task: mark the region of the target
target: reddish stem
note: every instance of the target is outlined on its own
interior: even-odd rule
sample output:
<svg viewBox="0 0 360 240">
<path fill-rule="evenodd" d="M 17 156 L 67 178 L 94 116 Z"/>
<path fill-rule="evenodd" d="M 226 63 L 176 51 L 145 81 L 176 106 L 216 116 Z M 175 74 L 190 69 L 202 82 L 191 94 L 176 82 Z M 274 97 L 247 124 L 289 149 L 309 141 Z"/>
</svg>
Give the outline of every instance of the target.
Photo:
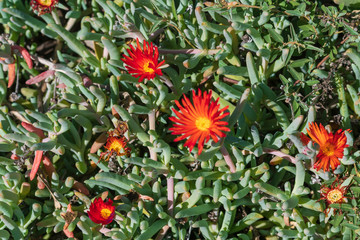
<svg viewBox="0 0 360 240">
<path fill-rule="evenodd" d="M 227 164 L 229 168 L 231 173 L 235 173 L 236 172 L 236 168 L 227 150 L 223 144 L 220 149 L 221 153 L 222 153 L 226 163 Z"/>
<path fill-rule="evenodd" d="M 167 177 L 167 190 L 168 206 L 168 212 L 170 216 L 173 216 L 174 200 L 174 181 L 173 177 L 169 177 L 168 179 Z"/>
<path fill-rule="evenodd" d="M 277 156 L 289 161 L 290 162 L 294 164 L 297 162 L 297 159 L 291 156 L 280 151 L 268 148 L 263 148 L 263 152 Z"/>
<path fill-rule="evenodd" d="M 156 113 L 155 110 L 153 110 L 148 114 L 149 120 L 149 130 L 153 130 L 155 131 L 155 113 Z M 157 161 L 157 155 L 154 149 L 154 147 L 149 147 L 150 157 L 152 160 Z M 150 135 L 150 141 L 153 145 L 154 142 L 154 139 L 152 135 Z"/>
</svg>

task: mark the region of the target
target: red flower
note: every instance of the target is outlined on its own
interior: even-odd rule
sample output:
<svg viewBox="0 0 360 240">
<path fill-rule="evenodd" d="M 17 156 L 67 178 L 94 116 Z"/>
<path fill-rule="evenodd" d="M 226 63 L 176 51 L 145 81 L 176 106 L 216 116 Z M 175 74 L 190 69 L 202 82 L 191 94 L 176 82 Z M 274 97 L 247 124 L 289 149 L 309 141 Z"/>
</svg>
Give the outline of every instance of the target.
<svg viewBox="0 0 360 240">
<path fill-rule="evenodd" d="M 162 76 L 162 72 L 159 67 L 164 64 L 164 60 L 158 64 L 158 58 L 159 54 L 158 52 L 158 48 L 151 43 L 150 44 L 144 40 L 143 47 L 143 51 L 137 38 L 137 46 L 136 50 L 131 44 L 130 46 L 131 50 L 127 49 L 129 56 L 123 55 L 122 61 L 127 65 L 126 68 L 131 75 L 137 78 L 140 77 L 138 82 L 142 82 L 145 77 L 150 80 L 155 78 L 156 75 Z"/>
<path fill-rule="evenodd" d="M 318 172 L 321 168 L 325 171 L 329 171 L 330 166 L 334 171 L 340 164 L 339 158 L 340 160 L 343 156 L 344 148 L 349 147 L 346 143 L 347 139 L 342 129 L 339 129 L 335 134 L 331 133 L 328 133 L 326 129 L 325 129 L 321 123 L 318 127 L 317 123 L 310 123 L 310 127 L 307 131 L 312 141 L 318 144 L 320 147 L 319 153 L 317 155 L 317 160 L 313 166 Z M 310 139 L 303 134 L 300 137 L 304 145 L 308 143 Z"/>
<path fill-rule="evenodd" d="M 101 197 L 94 199 L 94 201 L 90 206 L 89 211 L 87 211 L 87 213 L 90 219 L 95 223 L 104 225 L 108 224 L 112 222 L 115 216 L 115 206 L 112 206 L 113 202 L 110 198 L 107 202 L 104 202 Z"/>
<path fill-rule="evenodd" d="M 177 117 L 170 117 L 169 119 L 174 122 L 173 127 L 169 129 L 173 135 L 182 135 L 173 140 L 176 142 L 188 138 L 184 145 L 191 151 L 198 140 L 198 154 L 200 155 L 203 149 L 204 141 L 208 142 L 212 138 L 216 143 L 221 138 L 227 136 L 223 131 L 229 132 L 231 130 L 225 126 L 229 124 L 224 121 L 219 121 L 229 114 L 229 112 L 224 113 L 228 106 L 220 110 L 219 111 L 220 104 L 218 104 L 219 98 L 215 101 L 211 100 L 212 91 L 202 93 L 199 89 L 197 96 L 193 90 L 192 99 L 193 103 L 184 95 L 181 106 L 179 102 L 175 101 L 176 104 L 180 110 L 180 112 L 176 111 L 173 107 L 173 111 Z"/>
<path fill-rule="evenodd" d="M 38 12 L 39 14 L 40 15 L 51 12 L 55 6 L 58 2 L 58 0 L 31 0 L 30 4 L 33 10 Z"/>
</svg>

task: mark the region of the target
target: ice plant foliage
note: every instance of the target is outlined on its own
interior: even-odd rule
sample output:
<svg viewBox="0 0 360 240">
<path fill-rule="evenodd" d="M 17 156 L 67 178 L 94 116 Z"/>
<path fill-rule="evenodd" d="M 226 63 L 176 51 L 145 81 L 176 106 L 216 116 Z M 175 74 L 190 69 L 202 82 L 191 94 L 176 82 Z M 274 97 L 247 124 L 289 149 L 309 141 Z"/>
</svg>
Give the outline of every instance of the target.
<svg viewBox="0 0 360 240">
<path fill-rule="evenodd" d="M 104 202 L 100 197 L 95 199 L 93 203 L 91 204 L 88 212 L 87 213 L 90 219 L 95 223 L 104 225 L 108 224 L 112 222 L 115 216 L 115 206 L 112 206 L 113 202 L 110 198 L 107 202 Z"/>
<path fill-rule="evenodd" d="M 31 57 L 29 53 L 26 49 L 22 47 L 17 45 L 13 45 L 12 47 L 11 45 L 11 54 L 15 55 L 15 54 L 23 57 L 27 64 L 30 70 L 31 69 L 33 68 L 33 63 L 31 59 Z M 7 64 L 8 68 L 8 88 L 10 88 L 13 84 L 15 80 L 16 74 L 16 63 L 15 59 L 10 59 L 11 62 Z M 7 60 L 6 59 L 6 58 L 0 57 L 0 63 Z"/>
<path fill-rule="evenodd" d="M 158 48 L 151 43 L 150 44 L 144 40 L 143 45 L 143 50 L 141 47 L 138 38 L 137 41 L 137 46 L 136 50 L 131 44 L 130 47 L 131 49 L 127 49 L 129 56 L 124 54 L 121 60 L 127 65 L 126 68 L 131 75 L 137 78 L 139 78 L 138 82 L 142 82 L 145 77 L 149 80 L 154 79 L 156 75 L 162 76 L 162 72 L 159 67 L 164 64 L 164 60 L 158 64 L 158 56 L 159 58 Z"/>
<path fill-rule="evenodd" d="M 317 155 L 317 159 L 313 167 L 317 170 L 323 169 L 325 171 L 329 171 L 330 167 L 334 170 L 340 165 L 340 160 L 344 155 L 344 148 L 348 147 L 347 143 L 346 145 L 347 140 L 346 136 L 343 130 L 339 129 L 336 133 L 330 133 L 326 130 L 322 124 L 318 125 L 317 123 L 310 123 L 309 129 L 306 130 L 310 138 L 303 134 L 302 133 L 300 137 L 302 141 L 305 145 L 311 140 L 319 145 L 320 147 L 319 153 Z"/>
<path fill-rule="evenodd" d="M 300 139 L 304 146 L 305 146 L 312 140 L 310 138 L 303 133 L 300 133 Z"/>
<path fill-rule="evenodd" d="M 212 92 L 203 92 L 203 94 L 199 88 L 197 95 L 193 89 L 192 96 L 192 103 L 185 95 L 181 102 L 182 106 L 177 100 L 175 102 L 180 111 L 172 109 L 176 116 L 168 118 L 174 122 L 173 127 L 169 129 L 173 135 L 182 135 L 173 140 L 176 142 L 188 138 L 184 145 L 191 151 L 198 140 L 198 154 L 200 155 L 203 149 L 204 142 L 208 142 L 212 138 L 216 143 L 221 138 L 226 136 L 225 132 L 231 131 L 226 125 L 229 123 L 220 120 L 229 114 L 229 112 L 225 112 L 228 107 L 223 108 L 219 110 L 221 104 L 218 104 L 219 98 L 215 101 L 211 101 Z"/>
<path fill-rule="evenodd" d="M 360 31 L 356 0 L 333 0 L 297 1 L 293 0 L 209 1 L 167 1 L 166 7 L 160 1 L 82 0 L 0 0 L 0 174 L 0 239 L 108 239 L 140 240 L 153 239 L 321 239 L 359 239 L 360 230 L 360 129 L 358 125 L 360 117 L 359 79 L 360 75 Z M 327 120 L 344 125 L 343 130 L 327 128 Z M 348 128 L 353 128 L 354 134 L 349 134 Z M 304 134 L 297 132 L 300 127 Z"/>
<path fill-rule="evenodd" d="M 348 186 L 341 186 L 341 185 L 344 181 L 344 180 L 337 177 L 333 182 L 330 187 L 328 187 L 323 185 L 320 190 L 321 194 L 321 198 L 318 200 L 325 200 L 327 206 L 326 213 L 328 213 L 330 209 L 329 205 L 332 204 L 336 203 L 340 204 L 344 202 L 347 197 L 345 197 L 345 196 L 347 192 Z"/>
<path fill-rule="evenodd" d="M 31 2 L 30 4 L 33 10 L 38 12 L 39 16 L 40 15 L 51 12 L 58 2 L 58 0 L 31 0 Z"/>
<path fill-rule="evenodd" d="M 44 151 L 38 150 L 39 151 L 35 151 L 35 156 L 32 168 L 29 177 L 30 177 L 30 181 L 34 179 L 39 168 L 41 163 L 45 156 L 44 155 Z M 41 139 L 45 138 L 45 136 L 43 130 L 40 129 L 35 127 L 31 124 L 30 123 L 22 122 L 21 124 L 23 128 L 24 128 L 28 131 L 37 134 Z"/>
<path fill-rule="evenodd" d="M 8 88 L 10 88 L 13 84 L 15 80 L 16 74 L 16 66 L 15 61 L 12 63 L 8 64 Z M 4 60 L 4 58 L 0 58 L 0 60 Z"/>
</svg>

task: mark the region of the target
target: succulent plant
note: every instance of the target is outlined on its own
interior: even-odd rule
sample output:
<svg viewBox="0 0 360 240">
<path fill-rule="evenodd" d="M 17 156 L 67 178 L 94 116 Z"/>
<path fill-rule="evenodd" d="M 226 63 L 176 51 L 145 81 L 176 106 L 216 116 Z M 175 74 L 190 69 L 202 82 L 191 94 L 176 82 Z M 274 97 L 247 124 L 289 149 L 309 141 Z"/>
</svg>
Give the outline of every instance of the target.
<svg viewBox="0 0 360 240">
<path fill-rule="evenodd" d="M 328 1 L 265 1 L 253 0 L 202 2 L 183 0 L 132 1 L 128 0 L 56 1 L 33 0 L 29 1 L 7 0 L 0 3 L 0 110 L 0 239 L 165 239 L 357 239 L 359 234 L 358 196 L 360 187 L 358 133 L 360 74 L 359 34 L 357 12 L 351 9 L 357 1 L 334 1 L 340 6 Z"/>
</svg>

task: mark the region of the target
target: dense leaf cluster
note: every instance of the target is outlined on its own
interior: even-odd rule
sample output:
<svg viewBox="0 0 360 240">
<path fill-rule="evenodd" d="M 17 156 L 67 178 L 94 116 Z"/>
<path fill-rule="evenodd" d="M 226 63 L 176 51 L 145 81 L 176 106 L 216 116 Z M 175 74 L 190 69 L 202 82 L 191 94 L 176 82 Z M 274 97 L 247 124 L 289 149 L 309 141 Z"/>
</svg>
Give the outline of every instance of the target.
<svg viewBox="0 0 360 240">
<path fill-rule="evenodd" d="M 358 239 L 360 222 L 358 208 L 360 188 L 359 160 L 360 74 L 360 50 L 358 0 L 340 1 L 251 0 L 202 2 L 187 0 L 72 0 L 60 1 L 49 13 L 32 11 L 29 1 L 5 0 L 0 3 L 0 144 L 0 239 L 53 239 L 71 237 L 82 239 L 278 239 Z M 175 101 L 191 95 L 192 89 L 211 90 L 213 99 L 219 98 L 220 108 L 228 107 L 229 115 L 225 118 L 231 131 L 217 143 L 209 140 L 199 156 L 196 147 L 191 152 L 184 145 L 185 141 L 175 142 L 169 130 L 173 124 L 168 118 L 174 115 Z M 306 146 L 301 142 L 299 132 L 305 133 L 311 122 L 320 122 L 333 130 L 346 129 L 347 146 L 340 166 L 334 171 L 326 172 L 312 168 L 320 146 L 310 143 Z M 130 44 L 136 44 L 136 38 L 141 43 L 145 40 L 157 46 L 163 75 L 140 83 L 128 72 L 122 59 Z M 100 197 L 113 199 L 116 212 L 115 220 L 103 228 L 91 221 L 86 213 L 93 198 Z M 125 123 L 127 130 L 124 134 L 130 153 L 119 156 L 112 151 L 99 163 L 99 157 L 104 155 L 107 137 Z M 320 189 L 333 183 L 337 175 L 347 193 L 342 203 L 329 204 L 321 199 Z M 31 182 L 29 175 L 40 152 L 44 153 L 42 164 Z M 29 51 L 31 59 L 23 51 L 13 51 L 20 46 Z"/>
</svg>

